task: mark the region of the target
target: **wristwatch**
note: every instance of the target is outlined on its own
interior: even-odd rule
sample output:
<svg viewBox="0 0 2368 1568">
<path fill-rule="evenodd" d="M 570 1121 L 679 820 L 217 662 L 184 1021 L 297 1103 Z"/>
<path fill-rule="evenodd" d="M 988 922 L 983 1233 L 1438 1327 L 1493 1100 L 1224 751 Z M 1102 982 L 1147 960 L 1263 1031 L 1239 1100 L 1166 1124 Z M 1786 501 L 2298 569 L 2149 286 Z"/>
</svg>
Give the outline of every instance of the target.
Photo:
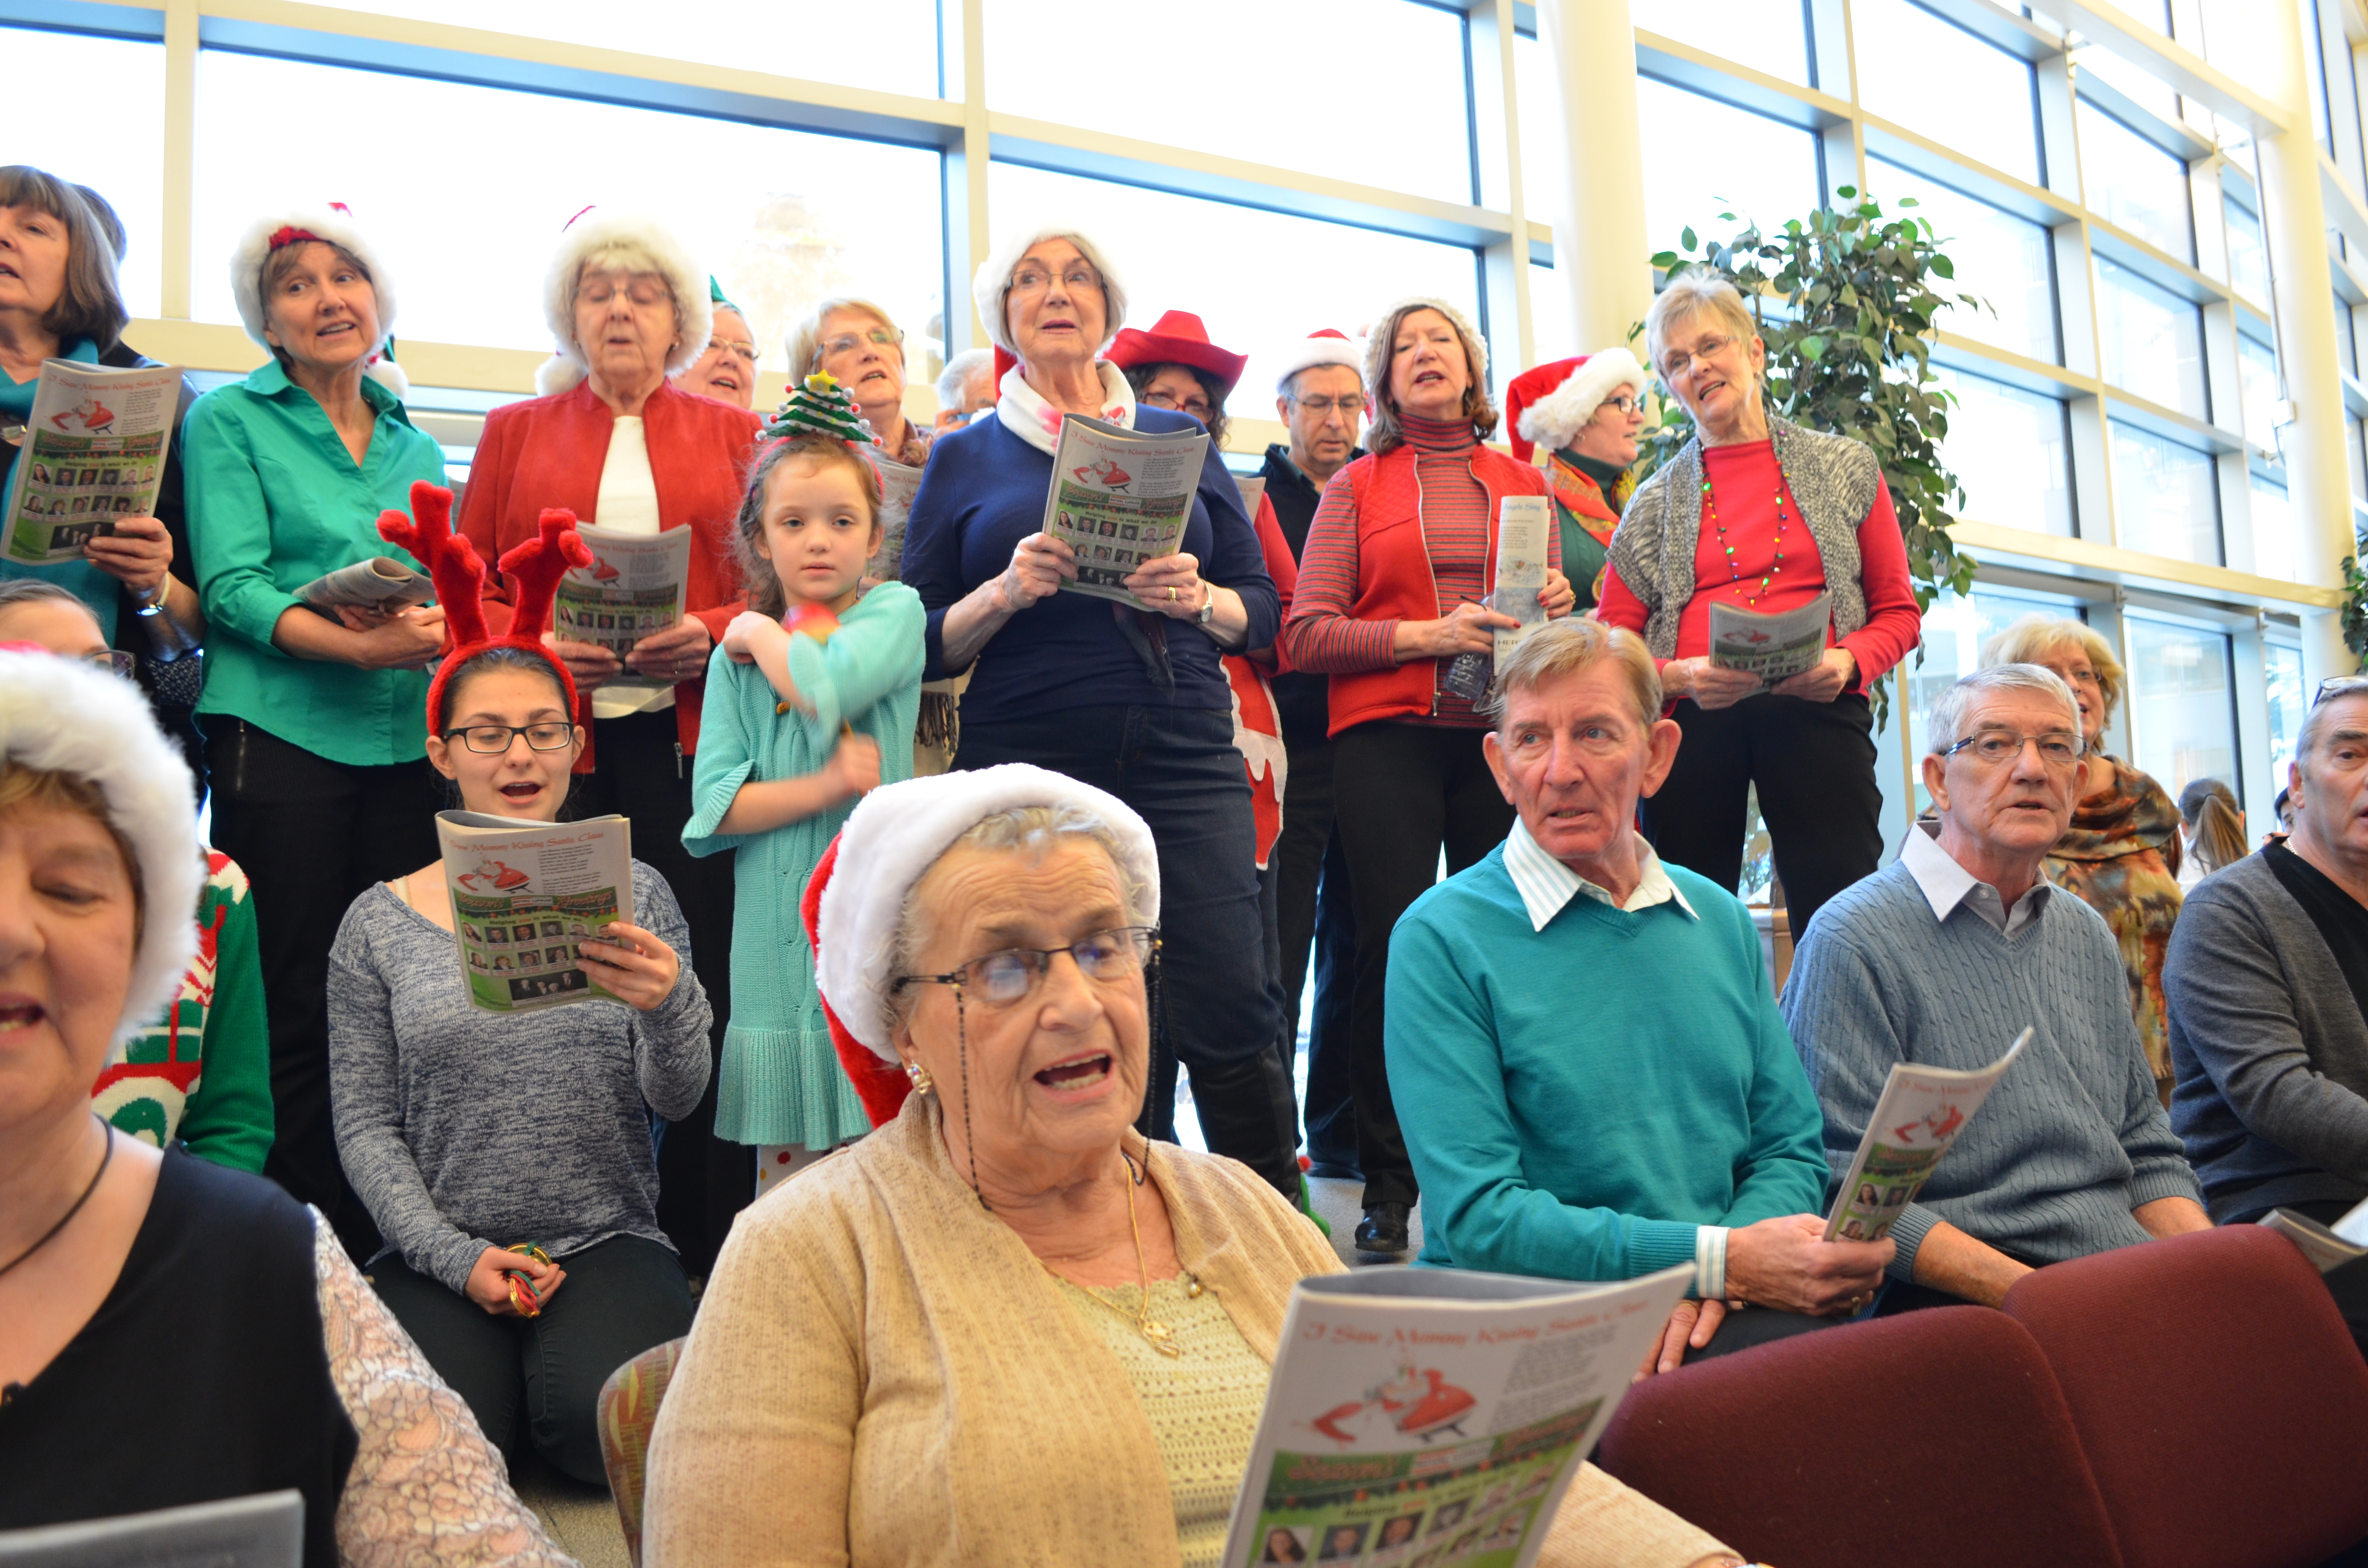
<svg viewBox="0 0 2368 1568">
<path fill-rule="evenodd" d="M 1195 624 L 1204 628 L 1211 624 L 1214 612 L 1213 585 L 1204 580 L 1202 585 L 1204 592 L 1203 601 L 1195 617 Z"/>
</svg>

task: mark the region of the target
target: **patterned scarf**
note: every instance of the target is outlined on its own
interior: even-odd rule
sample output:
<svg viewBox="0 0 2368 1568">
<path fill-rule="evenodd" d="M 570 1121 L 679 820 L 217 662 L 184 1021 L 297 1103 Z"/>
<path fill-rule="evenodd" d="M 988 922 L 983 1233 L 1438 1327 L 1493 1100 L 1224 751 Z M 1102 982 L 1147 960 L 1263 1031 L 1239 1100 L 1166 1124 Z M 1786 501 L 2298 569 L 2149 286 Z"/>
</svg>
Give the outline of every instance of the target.
<svg viewBox="0 0 2368 1568">
<path fill-rule="evenodd" d="M 999 384 L 996 413 L 999 422 L 1030 445 L 1049 455 L 1055 453 L 1064 413 L 1054 408 L 1025 380 L 1020 366 L 1008 371 Z M 1106 361 L 1097 362 L 1106 403 L 1098 418 L 1124 428 L 1133 429 L 1136 406 L 1134 395 L 1123 374 Z"/>
</svg>

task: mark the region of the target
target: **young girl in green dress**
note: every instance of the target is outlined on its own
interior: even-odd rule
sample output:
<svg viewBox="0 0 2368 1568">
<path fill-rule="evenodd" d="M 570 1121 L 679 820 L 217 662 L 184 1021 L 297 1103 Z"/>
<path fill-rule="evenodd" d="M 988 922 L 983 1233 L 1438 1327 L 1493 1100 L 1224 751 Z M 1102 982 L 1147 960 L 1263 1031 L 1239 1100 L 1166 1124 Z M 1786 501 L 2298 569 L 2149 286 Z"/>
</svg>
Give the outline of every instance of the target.
<svg viewBox="0 0 2368 1568">
<path fill-rule="evenodd" d="M 862 792 L 909 777 L 924 652 L 924 611 L 914 591 L 896 582 L 864 587 L 863 567 L 881 541 L 879 478 L 854 444 L 865 438 L 850 398 L 828 376 L 814 376 L 795 392 L 769 427 L 737 519 L 737 549 L 750 602 L 712 653 L 685 846 L 695 857 L 736 848 L 731 1017 L 723 1050 L 714 1135 L 757 1147 L 759 1197 L 804 1163 L 860 1136 L 871 1125 L 835 1056 L 814 983 L 813 954 L 797 913 L 810 874 Z"/>
</svg>

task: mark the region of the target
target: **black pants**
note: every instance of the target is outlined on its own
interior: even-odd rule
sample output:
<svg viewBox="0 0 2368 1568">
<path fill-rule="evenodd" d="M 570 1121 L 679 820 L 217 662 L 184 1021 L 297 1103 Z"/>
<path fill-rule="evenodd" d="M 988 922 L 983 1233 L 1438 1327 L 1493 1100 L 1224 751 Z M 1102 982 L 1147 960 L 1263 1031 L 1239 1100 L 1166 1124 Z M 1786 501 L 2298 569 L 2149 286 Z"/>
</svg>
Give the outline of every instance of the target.
<svg viewBox="0 0 2368 1568">
<path fill-rule="evenodd" d="M 331 1122 L 325 994 L 329 952 L 349 904 L 374 883 L 420 869 L 438 857 L 433 814 L 448 803 L 445 785 L 424 760 L 380 767 L 333 763 L 241 720 L 216 715 L 208 717 L 208 760 L 213 793 L 212 844 L 241 865 L 253 891 L 269 1040 L 276 1134 L 265 1172 L 293 1197 L 321 1210 L 357 1260 L 377 1250 L 377 1228 L 345 1181 Z"/>
<path fill-rule="evenodd" d="M 436 1370 L 468 1404 L 490 1444 L 510 1455 L 523 1408 L 533 1449 L 562 1471 L 582 1483 L 606 1484 L 596 1419 L 599 1391 L 613 1370 L 642 1352 L 689 1332 L 692 1305 L 682 1264 L 666 1247 L 639 1236 L 620 1235 L 557 1259 L 567 1277 L 536 1318 L 494 1314 L 390 1255 L 369 1273 L 377 1292 Z"/>
<path fill-rule="evenodd" d="M 1675 763 L 1661 789 L 1643 804 L 1644 831 L 1663 860 L 1687 868 L 1730 891 L 1739 886 L 1744 851 L 1748 790 L 1756 784 L 1759 809 L 1770 833 L 1776 875 L 1782 884 L 1792 934 L 1797 943 L 1819 908 L 1836 893 L 1878 869 L 1882 796 L 1876 782 L 1871 710 L 1863 695 L 1846 694 L 1828 704 L 1767 693 L 1713 711 L 1680 699 L 1673 715 L 1684 733 Z"/>
<path fill-rule="evenodd" d="M 1357 941 L 1349 1059 L 1360 1168 L 1365 1179 L 1364 1205 L 1417 1201 L 1418 1188 L 1391 1097 L 1384 1056 L 1384 1017 L 1388 949 L 1395 924 L 1409 904 L 1435 882 L 1443 846 L 1449 875 L 1467 869 L 1503 841 L 1516 816 L 1484 761 L 1481 730 L 1377 722 L 1350 728 L 1337 738 L 1337 819 L 1349 869 Z"/>
<path fill-rule="evenodd" d="M 2368 1258 L 2341 1264 L 2322 1275 L 2322 1279 L 2363 1355 L 2368 1357 Z M 2343 1199 L 2298 1202 L 2281 1206 L 2331 1228 L 2355 1206 Z M 2227 1223 L 2252 1223 L 2269 1211 L 2265 1210 L 2232 1218 Z"/>
<path fill-rule="evenodd" d="M 1729 1311 L 1713 1335 L 1710 1345 L 1698 1350 L 1688 1346 L 1683 1362 L 1687 1364 L 1746 1351 L 1765 1344 L 1815 1331 L 1838 1326 L 1851 1320 L 1845 1317 L 1824 1317 L 1756 1306 Z"/>
<path fill-rule="evenodd" d="M 965 723 L 954 767 L 966 770 L 1020 761 L 1053 769 L 1112 793 L 1141 815 L 1154 835 L 1161 880 L 1160 1011 L 1165 1045 L 1188 1071 L 1206 1143 L 1212 1151 L 1240 1159 L 1289 1196 L 1298 1193 L 1296 1108 L 1287 1065 L 1278 1051 L 1281 1014 L 1275 974 L 1268 962 L 1247 778 L 1226 710 L 1096 705 L 1064 709 L 1032 720 Z M 1150 1110 L 1156 1126 L 1160 1074 L 1154 1072 Z"/>
<path fill-rule="evenodd" d="M 1303 1110 L 1308 1153 L 1326 1175 L 1356 1170 L 1355 1122 L 1349 1066 L 1349 1015 L 1353 979 L 1355 930 L 1346 858 L 1335 821 L 1335 744 L 1329 739 L 1290 747 L 1283 824 L 1271 858 L 1279 873 L 1278 916 L 1285 1054 L 1294 1051 L 1312 950 L 1315 979 L 1314 1014 L 1309 1022 L 1308 1067 Z"/>
<path fill-rule="evenodd" d="M 666 1125 L 658 1144 L 659 1220 L 690 1272 L 708 1272 L 734 1217 L 754 1197 L 753 1154 L 746 1146 L 718 1141 L 712 1135 L 723 1037 L 730 1017 L 731 946 L 734 890 L 734 852 L 694 858 L 682 846 L 682 830 L 692 813 L 691 757 L 677 747 L 677 714 L 670 709 L 594 722 L 594 771 L 577 780 L 571 801 L 571 815 L 586 817 L 616 812 L 631 819 L 633 854 L 664 876 L 684 915 L 691 943 L 690 966 L 710 1000 L 712 1071 L 701 1102 L 686 1119 Z"/>
</svg>

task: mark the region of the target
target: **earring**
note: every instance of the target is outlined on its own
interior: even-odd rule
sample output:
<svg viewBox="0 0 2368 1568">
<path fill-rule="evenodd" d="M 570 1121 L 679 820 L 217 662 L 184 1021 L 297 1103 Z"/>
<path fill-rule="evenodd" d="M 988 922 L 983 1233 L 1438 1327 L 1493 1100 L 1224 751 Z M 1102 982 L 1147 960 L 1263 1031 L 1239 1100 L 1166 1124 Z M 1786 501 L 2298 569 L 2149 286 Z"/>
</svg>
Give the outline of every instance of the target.
<svg viewBox="0 0 2368 1568">
<path fill-rule="evenodd" d="M 914 1092 L 927 1094 L 934 1088 L 934 1080 L 927 1069 L 918 1062 L 905 1063 L 905 1070 Z"/>
</svg>

